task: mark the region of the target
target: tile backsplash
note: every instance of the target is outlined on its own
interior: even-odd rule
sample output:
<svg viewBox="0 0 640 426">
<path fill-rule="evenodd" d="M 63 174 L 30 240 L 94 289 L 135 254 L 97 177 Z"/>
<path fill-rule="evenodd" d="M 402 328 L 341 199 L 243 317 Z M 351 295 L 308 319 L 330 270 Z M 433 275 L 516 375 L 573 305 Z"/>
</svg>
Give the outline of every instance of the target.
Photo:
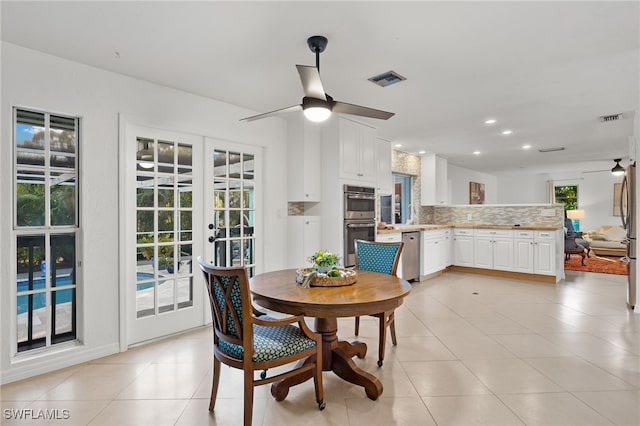
<svg viewBox="0 0 640 426">
<path fill-rule="evenodd" d="M 527 225 L 564 226 L 564 206 L 560 204 L 551 204 L 549 205 L 537 205 L 473 206 L 422 206 L 420 213 L 421 223 L 442 224 L 459 223 L 509 225 L 514 224 Z"/>
</svg>

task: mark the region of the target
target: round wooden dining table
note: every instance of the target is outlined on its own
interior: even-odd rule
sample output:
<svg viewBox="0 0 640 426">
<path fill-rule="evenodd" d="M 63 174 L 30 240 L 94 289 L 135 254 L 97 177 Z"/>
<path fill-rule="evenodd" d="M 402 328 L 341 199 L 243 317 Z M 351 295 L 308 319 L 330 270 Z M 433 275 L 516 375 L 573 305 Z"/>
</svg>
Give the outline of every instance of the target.
<svg viewBox="0 0 640 426">
<path fill-rule="evenodd" d="M 364 387 L 366 394 L 370 399 L 375 400 L 380 396 L 383 390 L 382 384 L 378 378 L 358 367 L 353 360 L 354 355 L 364 359 L 367 350 L 366 343 L 341 341 L 337 336 L 337 318 L 369 315 L 393 310 L 401 305 L 404 297 L 410 293 L 410 284 L 396 276 L 368 271 L 357 270 L 357 281 L 352 285 L 336 287 L 315 287 L 305 288 L 296 283 L 296 269 L 289 269 L 270 272 L 254 276 L 250 281 L 251 293 L 256 304 L 277 312 L 314 317 L 314 327 L 316 332 L 322 335 L 322 362 L 324 371 L 332 371 L 344 380 Z M 270 391 L 276 400 L 283 400 L 287 396 L 290 387 L 312 378 L 312 372 L 308 371 L 273 384 Z"/>
</svg>

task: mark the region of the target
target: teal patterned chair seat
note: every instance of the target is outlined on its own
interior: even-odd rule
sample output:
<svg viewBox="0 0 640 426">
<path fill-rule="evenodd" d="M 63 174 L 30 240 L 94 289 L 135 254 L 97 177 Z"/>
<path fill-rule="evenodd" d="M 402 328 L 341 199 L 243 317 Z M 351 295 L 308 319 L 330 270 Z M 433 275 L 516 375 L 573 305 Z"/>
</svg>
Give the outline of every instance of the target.
<svg viewBox="0 0 640 426">
<path fill-rule="evenodd" d="M 253 347 L 253 362 L 261 362 L 273 360 L 294 355 L 307 350 L 315 348 L 316 342 L 303 334 L 298 327 L 288 325 L 271 327 L 256 325 L 254 326 Z M 220 350 L 232 357 L 239 359 L 244 359 L 244 346 L 220 341 L 219 346 Z M 263 316 L 260 318 L 264 320 L 269 320 L 274 318 Z"/>
<path fill-rule="evenodd" d="M 403 242 L 373 242 L 362 240 L 355 240 L 356 269 L 376 272 L 393 275 L 396 275 L 399 259 L 403 246 Z M 397 345 L 395 329 L 395 320 L 394 311 L 390 311 L 371 315 L 379 319 L 379 335 L 378 366 L 383 366 L 386 338 L 386 329 L 389 328 L 391 335 L 393 345 Z M 355 336 L 359 334 L 360 317 L 355 317 Z"/>
<path fill-rule="evenodd" d="M 324 409 L 322 378 L 322 357 L 321 336 L 311 331 L 306 324 L 303 316 L 292 316 L 276 319 L 263 314 L 252 306 L 247 270 L 243 267 L 227 268 L 213 266 L 199 257 L 198 262 L 204 275 L 210 303 L 213 322 L 213 379 L 209 410 L 214 411 L 222 363 L 244 371 L 244 426 L 251 426 L 252 416 L 254 387 L 283 380 L 298 374 L 313 375 L 317 403 L 320 410 Z M 296 363 L 294 367 L 267 377 L 267 370 L 307 358 L 304 362 Z M 255 372 L 262 370 L 259 380 L 255 378 Z"/>
</svg>

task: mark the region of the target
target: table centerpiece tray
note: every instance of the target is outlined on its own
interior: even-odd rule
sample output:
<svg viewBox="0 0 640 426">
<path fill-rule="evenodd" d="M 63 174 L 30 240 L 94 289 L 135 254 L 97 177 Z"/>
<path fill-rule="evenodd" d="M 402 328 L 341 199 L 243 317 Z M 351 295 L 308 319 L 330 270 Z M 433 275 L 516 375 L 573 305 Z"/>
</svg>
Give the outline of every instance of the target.
<svg viewBox="0 0 640 426">
<path fill-rule="evenodd" d="M 306 268 L 301 268 L 296 271 L 296 282 L 299 284 L 315 287 L 335 287 L 353 285 L 357 280 L 357 274 L 355 270 L 342 268 L 335 268 L 326 273 L 321 273 L 311 267 Z M 339 276 L 331 276 L 330 273 L 335 274 L 339 274 Z"/>
</svg>

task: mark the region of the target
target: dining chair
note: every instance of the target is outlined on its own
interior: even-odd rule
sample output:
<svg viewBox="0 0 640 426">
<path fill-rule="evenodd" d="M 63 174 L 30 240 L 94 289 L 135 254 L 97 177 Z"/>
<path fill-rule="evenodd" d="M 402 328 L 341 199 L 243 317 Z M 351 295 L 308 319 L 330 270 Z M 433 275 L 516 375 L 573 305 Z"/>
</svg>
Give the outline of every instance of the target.
<svg viewBox="0 0 640 426">
<path fill-rule="evenodd" d="M 402 242 L 374 242 L 362 240 L 354 240 L 356 261 L 355 264 L 356 269 L 395 275 L 404 243 Z M 397 345 L 395 329 L 395 323 L 394 310 L 370 315 L 379 318 L 379 333 L 378 366 L 383 366 L 386 338 L 386 329 L 389 328 L 393 345 Z M 359 335 L 360 316 L 355 316 L 355 335 Z"/>
<path fill-rule="evenodd" d="M 247 270 L 243 267 L 217 267 L 198 257 L 198 262 L 204 274 L 213 320 L 213 379 L 209 411 L 214 411 L 221 370 L 221 362 L 231 367 L 244 370 L 244 426 L 251 426 L 252 416 L 254 387 L 282 380 L 297 374 L 305 374 L 313 375 L 317 403 L 320 410 L 326 408 L 323 400 L 321 335 L 312 332 L 304 322 L 304 317 L 300 315 L 277 319 L 270 317 L 259 311 L 252 305 Z M 304 358 L 307 360 L 298 363 L 292 368 L 278 374 L 267 377 L 267 369 L 288 364 Z M 255 372 L 261 370 L 259 379 L 255 377 Z"/>
</svg>

